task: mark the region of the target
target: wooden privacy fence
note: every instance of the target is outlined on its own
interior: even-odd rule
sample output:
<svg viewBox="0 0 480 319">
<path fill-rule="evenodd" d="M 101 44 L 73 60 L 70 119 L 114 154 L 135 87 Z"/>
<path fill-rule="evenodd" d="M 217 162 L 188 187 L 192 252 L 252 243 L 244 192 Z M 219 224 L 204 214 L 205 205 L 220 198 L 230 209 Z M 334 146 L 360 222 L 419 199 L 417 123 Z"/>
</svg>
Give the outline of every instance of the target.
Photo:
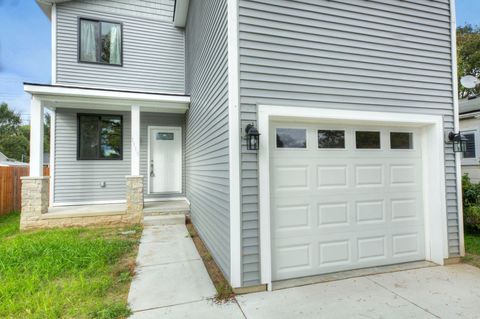
<svg viewBox="0 0 480 319">
<path fill-rule="evenodd" d="M 21 210 L 21 176 L 29 176 L 29 167 L 13 166 L 8 167 L 0 167 L 0 215 L 4 215 L 12 212 Z M 44 176 L 49 176 L 49 168 L 44 166 Z"/>
</svg>

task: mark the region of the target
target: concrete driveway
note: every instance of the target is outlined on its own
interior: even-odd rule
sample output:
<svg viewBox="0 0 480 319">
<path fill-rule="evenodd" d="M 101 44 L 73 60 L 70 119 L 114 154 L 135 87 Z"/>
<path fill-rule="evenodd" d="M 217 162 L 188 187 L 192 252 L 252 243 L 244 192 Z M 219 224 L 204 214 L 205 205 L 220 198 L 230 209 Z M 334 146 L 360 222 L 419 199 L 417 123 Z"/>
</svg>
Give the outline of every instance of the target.
<svg viewBox="0 0 480 319">
<path fill-rule="evenodd" d="M 212 301 L 216 291 L 184 224 L 175 225 L 145 226 L 137 259 L 137 273 L 132 284 L 129 295 L 129 303 L 134 313 L 131 318 L 136 319 L 178 318 L 219 319 L 257 319 L 332 318 L 472 318 L 480 318 L 480 269 L 467 265 L 461 264 L 442 267 L 432 267 L 367 276 L 265 292 L 237 296 L 236 300 L 219 306 Z"/>
<path fill-rule="evenodd" d="M 238 296 L 237 300 L 246 318 L 289 318 L 439 318 L 480 318 L 480 269 L 467 265 L 460 264 L 442 267 L 433 267 L 369 276 L 267 292 Z"/>
</svg>

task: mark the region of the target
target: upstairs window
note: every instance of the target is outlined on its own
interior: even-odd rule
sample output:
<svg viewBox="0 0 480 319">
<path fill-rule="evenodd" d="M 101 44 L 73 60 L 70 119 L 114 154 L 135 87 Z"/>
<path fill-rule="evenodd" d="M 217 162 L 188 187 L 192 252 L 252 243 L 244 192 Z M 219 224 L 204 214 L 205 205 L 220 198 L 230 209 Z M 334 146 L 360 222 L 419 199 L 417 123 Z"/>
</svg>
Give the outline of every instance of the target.
<svg viewBox="0 0 480 319">
<path fill-rule="evenodd" d="M 122 116 L 116 115 L 86 114 L 78 114 L 78 125 L 77 158 L 79 160 L 122 160 L 122 146 L 123 142 L 122 125 Z"/>
<path fill-rule="evenodd" d="M 108 22 L 86 19 L 79 19 L 79 61 L 82 62 L 115 65 L 122 66 L 122 25 L 119 23 Z"/>
</svg>

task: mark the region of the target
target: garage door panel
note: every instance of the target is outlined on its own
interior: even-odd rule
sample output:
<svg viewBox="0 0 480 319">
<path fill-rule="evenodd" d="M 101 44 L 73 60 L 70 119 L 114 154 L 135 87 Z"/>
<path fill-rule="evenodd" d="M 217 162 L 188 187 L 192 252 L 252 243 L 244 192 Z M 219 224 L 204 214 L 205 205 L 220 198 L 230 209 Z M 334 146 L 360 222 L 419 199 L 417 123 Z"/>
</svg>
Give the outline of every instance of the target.
<svg viewBox="0 0 480 319">
<path fill-rule="evenodd" d="M 300 205 L 279 206 L 278 205 L 276 209 L 277 215 L 275 219 L 275 227 L 279 232 L 292 231 L 298 230 L 302 231 L 309 228 L 312 223 L 311 218 L 311 212 L 310 205 L 306 204 L 298 204 Z"/>
<path fill-rule="evenodd" d="M 340 164 L 333 165 L 317 165 L 316 168 L 317 176 L 316 183 L 316 187 L 321 189 L 342 188 L 347 188 L 349 185 L 349 173 L 348 175 L 349 168 L 347 164 L 339 165 Z"/>
<path fill-rule="evenodd" d="M 359 187 L 384 187 L 384 166 L 380 164 L 370 164 L 360 165 L 356 164 L 354 170 L 355 168 L 355 182 L 354 186 Z"/>
<path fill-rule="evenodd" d="M 307 190 L 309 185 L 309 167 L 306 165 L 295 165 L 293 164 L 288 166 L 281 166 L 275 167 L 274 174 L 274 180 L 275 190 L 289 191 L 294 190 Z"/>
<path fill-rule="evenodd" d="M 272 145 L 270 166 L 271 172 L 270 189 L 272 217 L 272 274 L 274 280 L 313 275 L 425 259 L 425 250 L 420 130 L 405 128 L 405 131 L 413 132 L 414 149 L 392 151 L 388 140 L 391 129 L 386 127 L 362 127 L 348 126 L 336 128 L 345 131 L 345 150 L 319 149 L 316 140 L 317 125 L 295 123 L 292 127 L 304 127 L 307 134 L 307 147 L 303 149 L 278 149 Z M 355 130 L 381 131 L 381 150 L 355 149 Z"/>
</svg>

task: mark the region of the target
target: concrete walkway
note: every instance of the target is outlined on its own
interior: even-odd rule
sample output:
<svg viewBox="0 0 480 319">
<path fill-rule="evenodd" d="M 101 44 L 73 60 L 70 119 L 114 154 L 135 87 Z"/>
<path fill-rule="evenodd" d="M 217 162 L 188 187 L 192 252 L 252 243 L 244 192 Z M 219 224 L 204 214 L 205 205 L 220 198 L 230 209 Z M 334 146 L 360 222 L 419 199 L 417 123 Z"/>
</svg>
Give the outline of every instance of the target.
<svg viewBox="0 0 480 319">
<path fill-rule="evenodd" d="M 140 319 L 175 318 L 245 318 L 236 302 L 219 305 L 215 304 L 212 300 L 216 292 L 203 263 L 184 224 L 176 224 L 173 225 L 146 226 L 142 236 L 137 259 L 136 275 L 131 286 L 128 299 L 131 308 L 134 313 L 131 318 Z"/>
<path fill-rule="evenodd" d="M 142 237 L 137 260 L 137 274 L 132 284 L 129 296 L 129 302 L 134 314 L 131 318 L 139 319 L 174 318 L 240 318 L 257 319 L 329 318 L 480 318 L 480 269 L 462 264 L 443 267 L 432 267 L 374 275 L 284 289 L 238 296 L 236 301 L 221 305 L 215 304 L 212 300 L 215 290 L 201 259 L 184 225 L 146 226 Z"/>
</svg>

